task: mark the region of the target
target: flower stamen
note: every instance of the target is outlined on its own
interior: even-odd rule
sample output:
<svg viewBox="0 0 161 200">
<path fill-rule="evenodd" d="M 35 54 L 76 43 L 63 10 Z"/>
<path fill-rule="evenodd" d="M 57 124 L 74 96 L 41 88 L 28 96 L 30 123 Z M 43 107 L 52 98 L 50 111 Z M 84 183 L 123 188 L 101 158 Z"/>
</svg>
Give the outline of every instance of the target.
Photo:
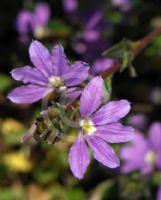
<svg viewBox="0 0 161 200">
<path fill-rule="evenodd" d="M 52 86 L 56 88 L 63 87 L 64 87 L 64 83 L 62 79 L 58 76 L 53 76 L 49 78 L 49 82 Z"/>
<path fill-rule="evenodd" d="M 93 123 L 90 119 L 84 119 L 80 120 L 80 123 L 79 123 L 84 132 L 88 134 L 88 135 L 92 135 L 96 130 L 96 128 Z"/>
</svg>

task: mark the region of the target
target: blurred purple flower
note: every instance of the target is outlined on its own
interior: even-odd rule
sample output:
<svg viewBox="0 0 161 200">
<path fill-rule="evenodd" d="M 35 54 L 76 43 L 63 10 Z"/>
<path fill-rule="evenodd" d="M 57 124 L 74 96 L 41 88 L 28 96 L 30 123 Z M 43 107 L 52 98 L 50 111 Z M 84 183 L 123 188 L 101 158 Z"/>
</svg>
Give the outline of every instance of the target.
<svg viewBox="0 0 161 200">
<path fill-rule="evenodd" d="M 88 76 L 88 72 L 89 68 L 87 64 L 83 62 L 79 61 L 74 62 L 69 68 L 69 63 L 64 53 L 64 49 L 61 45 L 57 45 L 52 49 L 52 53 L 50 54 L 47 48 L 44 47 L 41 43 L 37 41 L 33 41 L 29 48 L 29 53 L 31 61 L 35 67 L 25 66 L 20 68 L 14 69 L 11 73 L 13 78 L 18 81 L 23 81 L 26 85 L 18 87 L 11 92 L 8 96 L 9 99 L 14 102 L 23 104 L 28 103 L 32 103 L 37 101 L 48 95 L 50 92 L 56 91 L 62 93 L 68 93 L 75 98 L 80 95 L 80 93 L 76 87 L 84 81 Z"/>
<path fill-rule="evenodd" d="M 90 69 L 90 74 L 95 76 L 97 75 L 101 75 L 103 72 L 111 67 L 113 66 L 111 65 L 113 65 L 115 61 L 114 59 L 106 58 L 99 58 L 98 60 L 97 58 Z"/>
<path fill-rule="evenodd" d="M 129 141 L 133 138 L 134 132 L 133 128 L 125 126 L 118 122 L 120 119 L 127 115 L 131 108 L 130 104 L 127 100 L 113 101 L 106 104 L 100 107 L 102 99 L 104 95 L 104 86 L 103 79 L 99 76 L 92 79 L 83 90 L 80 100 L 80 119 L 78 120 L 79 128 L 79 132 L 78 137 L 72 146 L 70 150 L 69 157 L 69 161 L 71 169 L 75 177 L 79 178 L 79 179 L 83 178 L 86 169 L 90 162 L 90 158 L 87 147 L 86 142 L 90 147 L 94 155 L 94 158 L 100 162 L 104 165 L 111 168 L 115 168 L 119 166 L 119 160 L 111 146 L 105 142 L 113 143 L 117 143 Z"/>
<path fill-rule="evenodd" d="M 17 31 L 18 31 L 20 35 L 20 39 L 22 42 L 26 42 L 28 39 L 28 34 L 33 33 L 35 37 L 40 38 L 43 36 L 45 28 L 46 28 L 50 15 L 50 9 L 47 3 L 38 3 L 33 12 L 27 10 L 23 10 L 18 14 L 17 21 L 16 26 L 17 24 Z"/>
<path fill-rule="evenodd" d="M 143 134 L 137 133 L 133 141 L 130 145 L 122 147 L 120 154 L 123 160 L 125 160 L 125 163 L 122 168 L 122 172 L 125 173 L 131 172 L 135 170 L 139 170 L 142 174 L 147 174 L 153 171 L 155 166 L 156 167 L 161 170 L 161 123 L 157 122 L 156 122 L 151 125 L 148 135 L 148 137 L 146 140 Z"/>
<path fill-rule="evenodd" d="M 125 12 L 130 10 L 132 5 L 131 4 L 131 0 L 111 0 L 112 5 L 118 7 L 123 11 L 125 11 Z"/>
<path fill-rule="evenodd" d="M 76 0 L 63 0 L 63 4 L 64 10 L 68 13 L 72 13 L 76 11 L 78 7 L 78 1 Z"/>
<path fill-rule="evenodd" d="M 161 200 L 161 187 L 160 185 L 157 195 L 157 200 Z"/>
<path fill-rule="evenodd" d="M 111 25 L 111 24 L 106 22 L 103 15 L 104 15 L 103 11 L 99 9 L 95 9 L 88 13 L 88 15 L 83 16 L 84 18 L 84 25 L 82 33 L 81 32 L 75 40 L 73 45 L 76 52 L 83 55 L 83 59 L 86 60 L 92 60 L 102 53 L 109 45 L 109 40 L 108 42 L 104 35 L 104 34 Z"/>
<path fill-rule="evenodd" d="M 128 119 L 128 123 L 132 126 L 140 130 L 140 129 L 144 129 L 146 127 L 147 123 L 147 119 L 146 115 L 145 115 L 141 113 L 137 113 L 137 114 L 130 115 Z"/>
</svg>

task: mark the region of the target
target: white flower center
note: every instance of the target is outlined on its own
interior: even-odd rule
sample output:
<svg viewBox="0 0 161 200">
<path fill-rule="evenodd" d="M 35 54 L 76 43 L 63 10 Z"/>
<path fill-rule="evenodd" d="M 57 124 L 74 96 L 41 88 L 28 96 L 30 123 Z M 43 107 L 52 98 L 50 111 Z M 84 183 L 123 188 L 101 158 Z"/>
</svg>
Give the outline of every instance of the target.
<svg viewBox="0 0 161 200">
<path fill-rule="evenodd" d="M 81 119 L 79 123 L 84 132 L 88 134 L 88 135 L 92 135 L 96 130 L 96 128 L 93 123 L 90 119 L 82 119 L 82 121 Z"/>
<path fill-rule="evenodd" d="M 155 152 L 151 150 L 152 151 L 147 152 L 147 154 L 145 156 L 145 162 L 149 164 L 154 164 L 156 160 L 156 156 Z"/>
<path fill-rule="evenodd" d="M 59 77 L 57 76 L 53 76 L 49 78 L 49 83 L 50 83 L 52 87 L 57 88 L 59 88 L 60 91 L 62 91 L 66 89 L 66 85 L 65 87 L 63 80 Z"/>
</svg>

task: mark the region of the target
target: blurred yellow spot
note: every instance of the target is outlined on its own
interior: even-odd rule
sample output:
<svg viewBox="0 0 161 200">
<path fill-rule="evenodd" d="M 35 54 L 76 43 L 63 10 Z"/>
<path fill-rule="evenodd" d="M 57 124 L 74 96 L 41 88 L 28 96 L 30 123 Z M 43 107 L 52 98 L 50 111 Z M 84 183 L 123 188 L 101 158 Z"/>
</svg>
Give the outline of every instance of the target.
<svg viewBox="0 0 161 200">
<path fill-rule="evenodd" d="M 33 167 L 31 160 L 30 162 L 29 159 L 26 158 L 25 154 L 24 154 L 21 152 L 12 152 L 10 153 L 5 154 L 3 158 L 4 162 L 7 166 L 9 168 L 14 171 L 21 172 L 27 172 L 31 171 L 31 170 Z"/>
<path fill-rule="evenodd" d="M 47 32 L 45 28 L 40 26 L 38 27 L 37 27 L 34 33 L 35 37 L 40 39 L 46 36 Z"/>
<path fill-rule="evenodd" d="M 3 134 L 12 133 L 19 132 L 25 129 L 25 126 L 20 122 L 16 120 L 11 118 L 8 118 L 4 120 L 1 122 L 1 131 Z"/>
<path fill-rule="evenodd" d="M 78 135 L 78 130 L 76 129 L 71 129 L 69 133 L 68 131 L 66 138 L 64 138 L 68 141 L 73 143 L 74 142 Z"/>
<path fill-rule="evenodd" d="M 155 152 L 151 150 L 151 151 L 148 152 L 145 156 L 145 162 L 147 162 L 149 164 L 154 164 L 154 163 L 156 160 L 156 156 Z"/>
</svg>

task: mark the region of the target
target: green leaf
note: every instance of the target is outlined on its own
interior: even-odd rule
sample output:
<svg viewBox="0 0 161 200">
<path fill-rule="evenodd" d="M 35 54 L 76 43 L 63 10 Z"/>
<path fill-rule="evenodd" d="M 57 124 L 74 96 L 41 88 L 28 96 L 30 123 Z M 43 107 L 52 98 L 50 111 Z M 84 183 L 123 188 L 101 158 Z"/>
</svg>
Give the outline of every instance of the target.
<svg viewBox="0 0 161 200">
<path fill-rule="evenodd" d="M 131 49 L 131 41 L 127 39 L 123 38 L 125 39 L 122 40 L 118 43 L 113 46 L 104 52 L 103 51 L 103 56 L 105 56 L 109 58 L 112 58 L 121 59 L 125 56 L 125 52 L 129 52 Z"/>
<path fill-rule="evenodd" d="M 121 73 L 124 69 L 129 68 L 130 76 L 132 77 L 136 77 L 137 75 L 135 70 L 133 66 L 132 65 L 132 59 L 131 55 L 132 47 L 136 44 L 131 41 L 127 39 L 124 39 L 117 44 L 113 46 L 109 49 L 103 53 L 103 55 L 109 58 L 119 59 L 122 63 L 121 68 L 120 66 L 120 71 Z"/>
<path fill-rule="evenodd" d="M 110 75 L 106 77 L 104 81 L 105 89 L 106 89 L 104 97 L 104 102 L 106 102 L 111 98 L 112 88 L 112 75 Z"/>
<path fill-rule="evenodd" d="M 4 92 L 10 87 L 12 83 L 12 79 L 8 76 L 4 74 L 0 74 L 0 83 L 1 81 L 0 88 L 0 92 Z"/>
<path fill-rule="evenodd" d="M 55 20 L 51 20 L 48 25 L 49 28 L 53 29 L 53 32 L 63 32 L 65 34 L 69 33 L 71 31 L 71 27 L 69 26 L 65 23 L 63 23 L 65 22 L 59 19 L 53 19 Z"/>
</svg>

